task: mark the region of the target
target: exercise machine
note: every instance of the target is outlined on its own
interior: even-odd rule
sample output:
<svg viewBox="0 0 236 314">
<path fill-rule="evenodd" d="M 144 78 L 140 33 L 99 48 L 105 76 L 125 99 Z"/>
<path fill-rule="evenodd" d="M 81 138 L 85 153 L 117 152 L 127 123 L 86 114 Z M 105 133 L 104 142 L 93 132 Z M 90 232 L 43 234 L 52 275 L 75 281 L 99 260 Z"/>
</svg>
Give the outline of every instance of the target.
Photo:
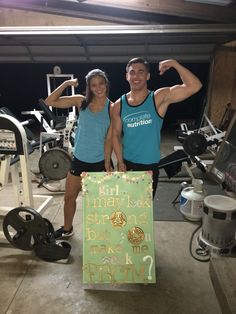
<svg viewBox="0 0 236 314">
<path fill-rule="evenodd" d="M 4 190 L 9 182 L 10 173 L 11 177 L 15 206 L 27 206 L 35 208 L 35 200 L 38 199 L 40 204 L 36 210 L 39 214 L 45 211 L 52 199 L 52 196 L 38 195 L 33 195 L 32 190 L 31 176 L 29 166 L 29 159 L 28 146 L 29 144 L 24 127 L 17 119 L 11 116 L 3 114 L 0 114 L 0 193 Z M 5 215 L 11 208 L 8 206 L 0 206 L 0 215 Z"/>
<path fill-rule="evenodd" d="M 180 124 L 181 132 L 178 137 L 179 141 L 183 143 L 184 150 L 191 156 L 198 156 L 204 153 L 207 149 L 215 156 L 218 148 L 220 144 L 223 140 L 226 132 L 219 129 L 214 126 L 205 113 L 204 115 L 205 125 L 195 130 L 189 130 L 185 123 Z"/>
<path fill-rule="evenodd" d="M 45 103 L 43 99 L 39 99 L 38 103 L 41 110 L 37 110 L 25 111 L 22 112 L 23 115 L 34 115 L 40 124 L 43 129 L 40 133 L 40 146 L 39 144 L 40 152 L 41 156 L 47 149 L 44 144 L 45 140 L 49 138 L 49 139 L 53 139 L 57 142 L 56 146 L 60 147 L 70 152 L 73 148 L 74 133 L 76 120 L 76 116 L 73 111 L 69 113 L 68 117 L 64 116 L 56 116 L 49 108 Z"/>
<path fill-rule="evenodd" d="M 182 150 L 188 155 L 188 162 L 184 162 L 185 168 L 191 180 L 195 178 L 194 177 L 193 170 L 197 167 L 203 172 L 207 172 L 212 164 L 217 154 L 218 149 L 223 141 L 226 132 L 214 127 L 210 120 L 204 112 L 202 122 L 200 128 L 193 130 L 189 130 L 186 124 L 183 122 L 180 126 L 181 130 L 177 132 L 177 136 L 182 146 L 175 146 L 174 149 L 175 151 Z M 201 126 L 204 124 L 206 126 Z"/>
<path fill-rule="evenodd" d="M 39 99 L 39 105 L 42 110 L 40 111 L 35 110 L 31 111 L 23 112 L 23 114 L 34 114 L 44 127 L 45 131 L 40 132 L 39 147 L 40 154 L 39 165 L 40 173 L 42 177 L 39 180 L 39 187 L 42 185 L 52 191 L 53 188 L 48 187 L 48 181 L 56 181 L 61 180 L 65 178 L 70 168 L 71 162 L 71 158 L 73 150 L 74 137 L 76 126 L 76 117 L 73 112 L 70 112 L 68 117 L 64 116 L 56 116 L 49 108 L 45 103 L 43 99 Z M 60 188 L 54 191 L 57 192 L 61 190 L 61 186 Z M 51 140 L 55 140 L 53 146 Z M 49 124 L 46 120 L 50 121 Z M 47 120 L 45 119 L 47 116 Z"/>
</svg>

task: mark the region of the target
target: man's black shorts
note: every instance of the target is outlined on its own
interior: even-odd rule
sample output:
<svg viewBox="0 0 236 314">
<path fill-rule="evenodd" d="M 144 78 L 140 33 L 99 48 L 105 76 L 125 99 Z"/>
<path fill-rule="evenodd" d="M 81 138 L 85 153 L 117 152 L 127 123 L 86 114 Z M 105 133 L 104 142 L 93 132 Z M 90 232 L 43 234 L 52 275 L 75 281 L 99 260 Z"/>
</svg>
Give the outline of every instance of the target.
<svg viewBox="0 0 236 314">
<path fill-rule="evenodd" d="M 150 169 L 153 173 L 153 199 L 154 197 L 156 192 L 158 181 L 159 174 L 158 163 L 148 164 L 143 164 L 135 163 L 125 160 L 124 161 L 124 162 L 126 166 L 127 171 L 150 171 Z"/>
</svg>

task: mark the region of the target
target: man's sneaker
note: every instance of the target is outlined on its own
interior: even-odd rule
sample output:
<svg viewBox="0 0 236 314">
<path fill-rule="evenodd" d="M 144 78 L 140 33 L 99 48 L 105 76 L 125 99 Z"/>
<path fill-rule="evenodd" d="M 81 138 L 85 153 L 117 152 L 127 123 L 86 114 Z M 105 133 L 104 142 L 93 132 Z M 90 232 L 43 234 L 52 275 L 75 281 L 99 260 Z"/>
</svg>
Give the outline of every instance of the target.
<svg viewBox="0 0 236 314">
<path fill-rule="evenodd" d="M 59 229 L 55 231 L 55 238 L 58 239 L 63 239 L 71 237 L 73 234 L 73 227 L 71 227 L 71 229 L 67 231 L 68 230 L 64 230 L 64 228 L 62 225 L 60 229 L 59 227 Z"/>
</svg>

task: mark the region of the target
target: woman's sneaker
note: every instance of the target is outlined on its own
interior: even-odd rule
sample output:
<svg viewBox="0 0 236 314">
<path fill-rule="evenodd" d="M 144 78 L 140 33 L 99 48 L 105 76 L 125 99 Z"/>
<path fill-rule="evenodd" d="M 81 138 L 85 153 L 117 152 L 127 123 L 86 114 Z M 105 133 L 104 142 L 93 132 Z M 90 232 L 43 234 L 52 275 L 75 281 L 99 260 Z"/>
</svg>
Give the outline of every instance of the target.
<svg viewBox="0 0 236 314">
<path fill-rule="evenodd" d="M 57 229 L 54 234 L 56 239 L 63 239 L 71 237 L 73 234 L 73 227 L 72 225 L 71 229 L 67 231 L 68 230 L 64 230 L 64 228 L 62 225 L 60 229 L 59 227 L 58 231 Z"/>
</svg>

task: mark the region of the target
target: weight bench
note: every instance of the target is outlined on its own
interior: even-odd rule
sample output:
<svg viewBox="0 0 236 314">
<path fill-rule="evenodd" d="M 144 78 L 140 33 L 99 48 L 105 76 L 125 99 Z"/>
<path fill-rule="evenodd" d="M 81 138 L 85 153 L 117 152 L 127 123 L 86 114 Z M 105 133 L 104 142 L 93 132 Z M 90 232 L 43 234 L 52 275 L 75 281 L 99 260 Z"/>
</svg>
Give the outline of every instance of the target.
<svg viewBox="0 0 236 314">
<path fill-rule="evenodd" d="M 185 167 L 191 179 L 194 179 L 193 175 L 191 171 L 191 167 L 195 167 L 199 168 L 202 172 L 206 173 L 206 165 L 201 160 L 198 156 L 191 156 L 186 153 L 183 149 L 180 149 L 176 151 L 161 159 L 158 166 L 159 169 L 164 169 L 169 179 L 176 175 L 177 173 L 181 171 L 182 165 L 184 163 L 185 163 Z"/>
<path fill-rule="evenodd" d="M 38 100 L 38 103 L 41 108 L 45 114 L 45 116 L 49 119 L 50 123 L 52 120 L 53 126 L 53 128 L 56 130 L 60 130 L 65 128 L 66 126 L 66 116 L 56 116 L 48 107 L 45 103 L 43 99 L 42 98 Z"/>
<path fill-rule="evenodd" d="M 182 165 L 183 162 L 187 162 L 189 163 L 191 162 L 190 157 L 183 151 L 185 150 L 178 150 L 161 159 L 158 166 L 159 169 L 164 169 L 169 179 L 174 176 L 179 172 L 180 172 Z"/>
</svg>

